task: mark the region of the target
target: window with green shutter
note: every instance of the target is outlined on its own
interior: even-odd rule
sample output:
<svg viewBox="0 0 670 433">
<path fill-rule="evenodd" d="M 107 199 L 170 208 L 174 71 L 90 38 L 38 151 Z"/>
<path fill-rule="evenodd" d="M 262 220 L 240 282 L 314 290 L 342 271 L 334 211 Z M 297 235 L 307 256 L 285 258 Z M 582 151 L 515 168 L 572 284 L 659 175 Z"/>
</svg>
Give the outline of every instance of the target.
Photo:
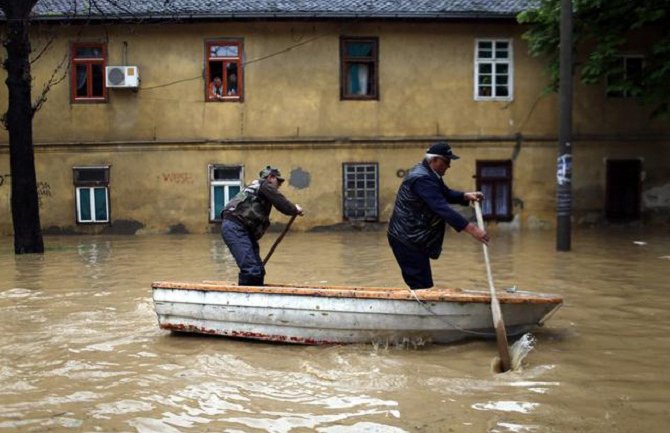
<svg viewBox="0 0 670 433">
<path fill-rule="evenodd" d="M 209 173 L 210 193 L 209 216 L 210 222 L 221 221 L 221 212 L 226 204 L 241 191 L 243 180 L 243 166 L 236 165 L 234 166 L 213 164 L 208 167 Z"/>
<path fill-rule="evenodd" d="M 109 204 L 109 166 L 94 166 L 90 167 L 73 167 L 73 180 L 75 188 L 76 214 L 76 222 L 84 224 L 91 223 L 109 223 L 110 219 Z"/>
</svg>

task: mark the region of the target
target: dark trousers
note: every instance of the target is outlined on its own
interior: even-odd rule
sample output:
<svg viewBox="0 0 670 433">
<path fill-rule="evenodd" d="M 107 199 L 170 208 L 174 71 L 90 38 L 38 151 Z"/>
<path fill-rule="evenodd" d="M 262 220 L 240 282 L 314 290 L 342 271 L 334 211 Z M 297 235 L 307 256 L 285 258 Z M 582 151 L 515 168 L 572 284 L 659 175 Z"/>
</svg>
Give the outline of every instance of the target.
<svg viewBox="0 0 670 433">
<path fill-rule="evenodd" d="M 425 289 L 433 286 L 432 274 L 429 255 L 420 251 L 415 250 L 408 247 L 393 237 L 388 236 L 388 240 L 396 260 L 400 267 L 403 279 L 408 286 L 412 289 Z"/>
<path fill-rule="evenodd" d="M 239 223 L 231 220 L 224 220 L 221 227 L 222 236 L 225 243 L 231 252 L 240 270 L 238 277 L 238 284 L 249 286 L 262 286 L 264 282 L 265 269 L 259 254 L 259 245 L 257 241 L 248 230 Z"/>
</svg>

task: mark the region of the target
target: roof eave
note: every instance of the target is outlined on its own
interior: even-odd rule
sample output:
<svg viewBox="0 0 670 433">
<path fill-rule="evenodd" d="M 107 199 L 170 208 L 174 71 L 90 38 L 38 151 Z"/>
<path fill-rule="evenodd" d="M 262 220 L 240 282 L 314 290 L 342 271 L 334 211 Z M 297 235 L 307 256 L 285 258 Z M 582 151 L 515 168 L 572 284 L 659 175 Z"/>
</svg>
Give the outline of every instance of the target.
<svg viewBox="0 0 670 433">
<path fill-rule="evenodd" d="M 106 22 L 149 21 L 153 22 L 168 21 L 213 21 L 256 20 L 276 20 L 280 21 L 293 20 L 317 20 L 322 21 L 355 19 L 365 21 L 383 20 L 388 21 L 446 21 L 461 20 L 470 21 L 489 20 L 504 21 L 516 19 L 516 14 L 483 12 L 413 13 L 385 13 L 367 14 L 356 12 L 266 12 L 244 12 L 240 13 L 177 13 L 173 14 L 93 15 L 39 15 L 31 17 L 32 21 L 43 22 Z M 0 15 L 0 22 L 7 21 Z"/>
</svg>

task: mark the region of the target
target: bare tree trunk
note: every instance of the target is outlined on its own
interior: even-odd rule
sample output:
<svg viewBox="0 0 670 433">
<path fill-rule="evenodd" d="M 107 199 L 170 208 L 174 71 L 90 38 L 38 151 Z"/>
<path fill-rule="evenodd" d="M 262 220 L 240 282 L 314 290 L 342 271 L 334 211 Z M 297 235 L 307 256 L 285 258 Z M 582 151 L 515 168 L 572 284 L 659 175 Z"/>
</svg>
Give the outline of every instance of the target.
<svg viewBox="0 0 670 433">
<path fill-rule="evenodd" d="M 37 0 L 1 0 L 0 5 L 7 19 L 7 38 L 4 43 L 7 53 L 7 57 L 3 65 L 7 71 L 8 103 L 8 110 L 4 118 L 5 125 L 9 133 L 11 182 L 11 202 L 14 233 L 14 249 L 16 254 L 33 253 L 44 253 L 44 248 L 40 222 L 32 131 L 32 121 L 34 112 L 31 99 L 31 76 L 29 55 L 31 51 L 29 35 L 29 14 Z"/>
</svg>

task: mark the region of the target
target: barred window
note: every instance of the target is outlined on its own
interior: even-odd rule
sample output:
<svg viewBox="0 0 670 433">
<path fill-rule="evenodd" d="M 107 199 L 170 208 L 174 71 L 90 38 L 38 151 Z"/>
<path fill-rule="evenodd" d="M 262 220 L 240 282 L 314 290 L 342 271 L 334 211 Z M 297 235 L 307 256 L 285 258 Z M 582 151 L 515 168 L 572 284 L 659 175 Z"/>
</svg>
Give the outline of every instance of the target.
<svg viewBox="0 0 670 433">
<path fill-rule="evenodd" d="M 343 213 L 344 219 L 350 220 L 378 221 L 378 197 L 379 193 L 378 176 L 378 163 L 343 163 Z"/>
</svg>

